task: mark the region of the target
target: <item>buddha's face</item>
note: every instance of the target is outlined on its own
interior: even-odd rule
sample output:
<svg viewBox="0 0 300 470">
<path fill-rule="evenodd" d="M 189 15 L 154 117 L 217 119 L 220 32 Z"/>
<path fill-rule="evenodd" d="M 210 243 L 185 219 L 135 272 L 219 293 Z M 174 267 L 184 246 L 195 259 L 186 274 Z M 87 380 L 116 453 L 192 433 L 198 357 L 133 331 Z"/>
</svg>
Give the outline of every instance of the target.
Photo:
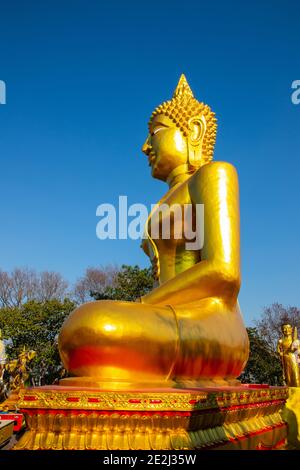
<svg viewBox="0 0 300 470">
<path fill-rule="evenodd" d="M 282 324 L 282 332 L 284 336 L 288 336 L 292 334 L 292 326 L 288 324 L 284 324 L 283 326 Z"/>
<path fill-rule="evenodd" d="M 164 115 L 160 114 L 155 116 L 151 124 L 150 132 L 141 150 L 148 156 L 149 165 L 152 169 L 152 176 L 165 181 L 174 168 L 187 162 L 187 141 L 182 132 L 171 119 Z"/>
</svg>

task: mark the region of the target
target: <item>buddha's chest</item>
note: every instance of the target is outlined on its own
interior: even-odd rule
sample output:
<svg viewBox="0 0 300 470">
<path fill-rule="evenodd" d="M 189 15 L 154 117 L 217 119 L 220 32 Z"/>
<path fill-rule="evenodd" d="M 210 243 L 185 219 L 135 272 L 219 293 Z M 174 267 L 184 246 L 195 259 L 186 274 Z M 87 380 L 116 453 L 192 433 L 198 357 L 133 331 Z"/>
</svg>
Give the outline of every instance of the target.
<svg viewBox="0 0 300 470">
<path fill-rule="evenodd" d="M 189 227 L 192 227 L 195 215 L 195 209 L 191 201 L 187 185 L 172 192 L 160 201 L 152 210 L 149 219 L 148 218 L 147 230 L 149 236 L 155 243 L 158 248 L 171 249 L 175 246 L 184 242 Z"/>
<path fill-rule="evenodd" d="M 162 282 L 173 276 L 178 272 L 188 267 L 199 260 L 199 254 L 194 250 L 186 250 L 186 242 L 191 243 L 195 239 L 196 229 L 196 209 L 190 198 L 188 186 L 186 185 L 170 193 L 157 204 L 152 211 L 147 224 L 147 239 L 143 242 L 147 245 L 145 250 L 149 256 L 152 264 L 153 274 L 156 280 L 159 276 Z"/>
</svg>

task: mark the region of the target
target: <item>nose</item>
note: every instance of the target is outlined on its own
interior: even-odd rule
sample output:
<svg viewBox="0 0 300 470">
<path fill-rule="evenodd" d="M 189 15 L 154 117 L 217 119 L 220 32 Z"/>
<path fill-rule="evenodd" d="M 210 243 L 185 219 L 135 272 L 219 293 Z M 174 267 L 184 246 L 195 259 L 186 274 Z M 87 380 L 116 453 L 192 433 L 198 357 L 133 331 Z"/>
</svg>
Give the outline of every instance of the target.
<svg viewBox="0 0 300 470">
<path fill-rule="evenodd" d="M 150 142 L 150 135 L 148 135 L 148 136 L 142 147 L 142 152 L 146 154 L 148 156 L 152 148 Z"/>
</svg>

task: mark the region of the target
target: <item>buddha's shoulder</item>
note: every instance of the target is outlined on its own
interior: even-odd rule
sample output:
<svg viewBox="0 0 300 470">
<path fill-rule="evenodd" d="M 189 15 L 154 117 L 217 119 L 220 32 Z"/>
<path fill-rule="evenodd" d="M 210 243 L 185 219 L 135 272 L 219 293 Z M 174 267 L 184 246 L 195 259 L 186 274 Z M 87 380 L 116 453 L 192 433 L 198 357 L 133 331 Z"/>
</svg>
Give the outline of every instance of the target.
<svg viewBox="0 0 300 470">
<path fill-rule="evenodd" d="M 222 189 L 222 194 L 225 195 L 224 190 L 226 187 L 226 194 L 229 195 L 238 194 L 238 181 L 237 172 L 234 166 L 226 162 L 211 162 L 204 165 L 195 172 L 189 181 L 189 190 L 192 198 L 196 200 L 201 192 L 201 194 L 211 195 L 217 191 L 220 195 L 221 194 L 220 190 Z"/>
<path fill-rule="evenodd" d="M 215 161 L 206 164 L 202 166 L 195 172 L 194 176 L 196 177 L 200 177 L 205 174 L 216 174 L 223 175 L 221 174 L 231 175 L 235 174 L 236 176 L 237 172 L 234 166 L 230 163 L 222 161 Z"/>
<path fill-rule="evenodd" d="M 234 166 L 228 162 L 218 161 L 214 161 L 216 162 L 211 162 L 204 165 L 199 168 L 193 175 L 192 180 L 201 180 L 213 177 L 218 179 L 226 177 L 230 179 L 231 178 L 237 178 L 237 172 Z"/>
</svg>

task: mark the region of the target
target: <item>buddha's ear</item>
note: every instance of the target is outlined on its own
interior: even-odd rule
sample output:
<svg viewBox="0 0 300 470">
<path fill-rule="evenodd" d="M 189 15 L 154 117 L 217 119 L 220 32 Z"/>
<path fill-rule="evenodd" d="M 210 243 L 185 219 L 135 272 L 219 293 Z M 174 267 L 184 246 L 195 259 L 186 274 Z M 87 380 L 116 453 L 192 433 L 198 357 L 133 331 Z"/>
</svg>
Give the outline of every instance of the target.
<svg viewBox="0 0 300 470">
<path fill-rule="evenodd" d="M 190 118 L 188 122 L 189 130 L 189 139 L 190 143 L 194 146 L 197 146 L 201 144 L 206 131 L 206 121 L 204 116 L 199 116 L 191 118 Z"/>
</svg>

